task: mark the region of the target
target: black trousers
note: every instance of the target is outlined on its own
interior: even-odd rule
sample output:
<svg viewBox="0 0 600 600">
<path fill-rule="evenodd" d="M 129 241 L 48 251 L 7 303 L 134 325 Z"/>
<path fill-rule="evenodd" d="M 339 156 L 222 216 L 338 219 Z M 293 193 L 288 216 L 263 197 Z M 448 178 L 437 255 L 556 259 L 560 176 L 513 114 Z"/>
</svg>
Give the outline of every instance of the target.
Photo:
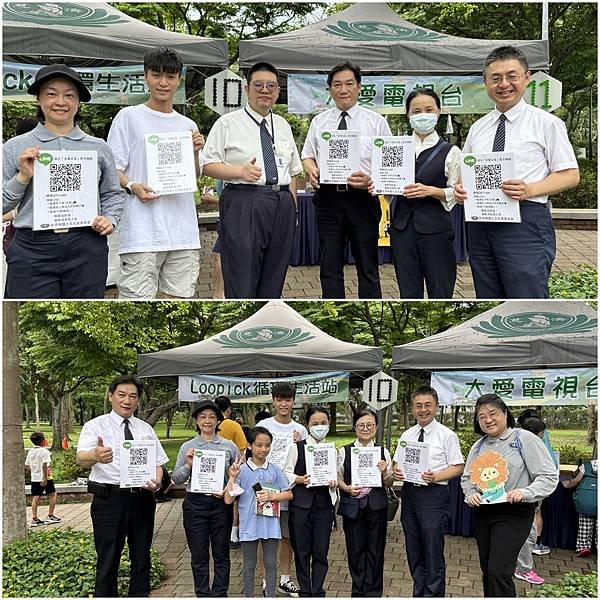
<svg viewBox="0 0 600 600">
<path fill-rule="evenodd" d="M 320 278 L 323 298 L 341 299 L 345 297 L 344 273 L 345 255 L 348 241 L 355 260 L 358 278 L 358 296 L 363 299 L 372 298 L 381 298 L 378 251 L 379 225 L 381 217 L 381 207 L 378 199 L 370 195 L 367 191 L 351 188 L 345 192 L 336 192 L 336 186 L 324 185 L 314 195 L 313 200 L 321 250 Z"/>
<path fill-rule="evenodd" d="M 269 299 L 281 297 L 282 292 L 291 256 L 296 225 L 296 205 L 290 190 L 277 192 L 254 186 L 239 188 L 225 187 L 219 200 L 220 224 L 221 260 L 226 298 L 264 298 Z"/>
<path fill-rule="evenodd" d="M 334 516 L 334 507 L 319 508 L 314 500 L 311 509 L 306 509 L 295 506 L 289 506 L 289 518 L 290 540 L 295 557 L 296 573 L 301 597 L 325 597 L 324 584 L 328 569 L 328 555 L 330 539 Z"/>
<path fill-rule="evenodd" d="M 428 299 L 445 299 L 452 298 L 456 279 L 456 259 L 453 247 L 454 230 L 437 233 L 425 234 L 420 233 L 415 230 L 412 214 L 405 228 L 401 231 L 392 226 L 390 230 L 390 243 L 401 299 L 422 299 L 424 295 L 424 280 L 426 284 Z"/>
<path fill-rule="evenodd" d="M 183 523 L 187 541 L 191 554 L 191 562 L 196 597 L 227 597 L 230 577 L 230 560 L 229 547 L 233 518 L 233 505 L 226 505 L 222 498 L 195 493 L 188 492 L 183 503 Z M 209 581 L 209 548 L 212 555 L 214 570 L 212 587 Z"/>
<path fill-rule="evenodd" d="M 448 486 L 444 485 L 416 486 L 407 482 L 402 486 L 401 503 L 401 522 L 404 532 L 408 564 L 413 581 L 413 597 L 445 597 L 445 579 L 446 569 L 444 553 L 444 537 L 446 533 L 450 516 L 450 496 Z"/>
<path fill-rule="evenodd" d="M 6 253 L 7 271 L 5 298 L 26 299 L 100 299 L 104 297 L 108 268 L 108 248 L 106 236 L 101 236 L 90 228 L 76 228 L 64 234 L 57 234 L 52 231 L 37 231 L 19 228 Z"/>
<path fill-rule="evenodd" d="M 352 597 L 381 597 L 383 593 L 383 573 L 387 528 L 387 507 L 379 510 L 371 510 L 368 506 L 359 510 L 357 518 L 353 519 L 344 516 L 343 521 L 349 570 L 352 578 Z"/>
<path fill-rule="evenodd" d="M 133 492 L 111 488 L 107 499 L 94 495 L 91 507 L 91 515 L 97 559 L 94 597 L 118 597 L 118 572 L 122 552 L 127 538 L 131 567 L 128 597 L 148 597 L 150 593 L 150 551 L 154 527 L 155 509 L 155 500 L 152 492 L 144 490 Z"/>
<path fill-rule="evenodd" d="M 521 223 L 467 223 L 467 235 L 469 258 L 477 298 L 534 298 L 545 299 L 549 298 L 548 281 L 556 250 L 556 240 L 549 205 L 526 201 L 520 202 Z"/>
<path fill-rule="evenodd" d="M 483 582 L 484 597 L 517 597 L 513 577 L 518 555 L 523 544 L 529 535 L 535 512 L 535 504 L 529 503 L 502 503 L 500 504 L 483 506 L 475 508 L 474 521 L 474 532 L 477 542 Z"/>
</svg>

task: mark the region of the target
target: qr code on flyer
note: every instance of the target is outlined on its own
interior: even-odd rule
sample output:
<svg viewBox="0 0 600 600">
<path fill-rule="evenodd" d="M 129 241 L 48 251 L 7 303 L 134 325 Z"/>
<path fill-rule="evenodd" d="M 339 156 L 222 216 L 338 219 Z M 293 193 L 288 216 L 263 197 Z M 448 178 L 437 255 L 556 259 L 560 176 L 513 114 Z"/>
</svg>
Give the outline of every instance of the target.
<svg viewBox="0 0 600 600">
<path fill-rule="evenodd" d="M 349 139 L 330 139 L 328 148 L 329 150 L 329 159 L 349 159 Z"/>
<path fill-rule="evenodd" d="M 382 155 L 382 166 L 385 168 L 393 168 L 402 167 L 403 163 L 403 152 L 404 148 L 401 146 L 388 146 L 384 145 L 381 147 Z"/>
<path fill-rule="evenodd" d="M 474 166 L 476 189 L 496 189 L 500 188 L 502 183 L 501 168 L 501 164 L 477 165 Z"/>
<path fill-rule="evenodd" d="M 175 142 L 158 142 L 158 152 L 159 166 L 162 166 L 170 164 L 178 163 L 182 161 L 182 145 L 180 141 Z"/>
<path fill-rule="evenodd" d="M 320 451 L 316 450 L 314 453 L 314 465 L 317 466 L 326 466 L 328 463 L 328 453 L 325 449 Z"/>
<path fill-rule="evenodd" d="M 50 192 L 66 192 L 81 191 L 81 172 L 82 168 L 81 164 L 58 164 L 54 163 L 50 165 Z"/>
<path fill-rule="evenodd" d="M 148 448 L 131 448 L 130 453 L 130 464 L 136 466 L 143 465 L 147 464 L 148 460 Z"/>
<path fill-rule="evenodd" d="M 217 458 L 212 457 L 200 457 L 199 472 L 202 473 L 214 473 L 216 469 Z"/>
<path fill-rule="evenodd" d="M 421 452 L 421 448 L 407 447 L 405 450 L 405 463 L 417 464 L 420 462 Z"/>
<path fill-rule="evenodd" d="M 373 466 L 373 456 L 370 454 L 359 454 L 358 457 L 358 464 L 359 468 L 372 468 Z"/>
</svg>

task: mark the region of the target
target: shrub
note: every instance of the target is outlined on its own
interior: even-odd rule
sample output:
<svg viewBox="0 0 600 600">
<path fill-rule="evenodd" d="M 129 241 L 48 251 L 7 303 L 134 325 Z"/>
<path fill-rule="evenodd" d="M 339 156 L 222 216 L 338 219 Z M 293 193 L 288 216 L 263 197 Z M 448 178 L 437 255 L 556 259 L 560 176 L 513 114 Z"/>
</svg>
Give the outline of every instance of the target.
<svg viewBox="0 0 600 600">
<path fill-rule="evenodd" d="M 563 192 L 557 195 L 551 197 L 553 207 L 558 208 L 585 209 L 590 209 L 597 208 L 597 162 L 581 158 L 578 161 L 580 172 L 580 181 L 577 187 Z"/>
<path fill-rule="evenodd" d="M 93 540 L 93 534 L 69 529 L 57 529 L 30 533 L 27 539 L 16 541 L 3 547 L 3 597 L 92 597 L 94 590 L 96 555 Z M 157 552 L 151 549 L 151 588 L 156 588 L 165 577 L 166 569 Z M 126 545 L 121 559 L 118 584 L 119 594 L 123 596 L 127 595 L 130 564 Z"/>
<path fill-rule="evenodd" d="M 477 434 L 471 429 L 466 430 L 462 430 L 457 432 L 463 457 L 466 459 L 472 446 L 482 437 Z"/>
<path fill-rule="evenodd" d="M 61 452 L 53 452 L 51 465 L 53 476 L 55 483 L 70 483 L 78 478 L 88 478 L 90 473 L 90 469 L 77 464 L 76 459 L 76 450 L 73 446 Z"/>
<path fill-rule="evenodd" d="M 580 446 L 567 443 L 554 445 L 554 449 L 560 453 L 560 460 L 561 464 L 572 464 L 570 465 L 579 464 L 579 460 L 587 460 L 592 458 L 592 448 L 590 447 Z"/>
<path fill-rule="evenodd" d="M 584 299 L 586 298 L 595 299 L 598 294 L 597 270 L 593 267 L 589 265 L 581 264 L 577 268 L 566 273 L 560 273 L 556 272 L 552 273 L 549 279 L 549 288 L 550 298 L 571 298 Z"/>
<path fill-rule="evenodd" d="M 544 584 L 533 590 L 528 591 L 528 596 L 539 597 L 592 597 L 597 598 L 598 585 L 597 578 L 597 573 L 588 573 L 584 574 L 575 572 L 567 572 L 559 584 Z"/>
</svg>

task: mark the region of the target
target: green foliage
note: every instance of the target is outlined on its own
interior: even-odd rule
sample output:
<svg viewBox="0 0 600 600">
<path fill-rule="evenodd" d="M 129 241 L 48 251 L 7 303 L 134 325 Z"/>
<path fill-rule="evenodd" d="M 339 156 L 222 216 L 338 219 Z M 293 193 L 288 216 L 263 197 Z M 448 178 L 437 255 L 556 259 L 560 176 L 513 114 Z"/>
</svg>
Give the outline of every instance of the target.
<svg viewBox="0 0 600 600">
<path fill-rule="evenodd" d="M 598 598 L 598 577 L 596 572 L 589 573 L 567 572 L 559 584 L 544 584 L 527 592 L 528 596 L 533 597 L 583 597 Z"/>
<path fill-rule="evenodd" d="M 472 447 L 481 437 L 481 436 L 475 433 L 472 428 L 468 428 L 470 429 L 460 430 L 456 432 L 459 439 L 462 454 L 465 459 L 465 461 Z"/>
<path fill-rule="evenodd" d="M 559 298 L 572 298 L 576 299 L 589 298 L 596 298 L 598 293 L 598 284 L 597 269 L 590 265 L 580 264 L 577 268 L 566 273 L 560 273 L 556 272 L 552 273 L 549 279 L 549 288 L 550 298 L 554 299 Z"/>
<path fill-rule="evenodd" d="M 94 588 L 96 555 L 92 534 L 73 530 L 69 528 L 31 532 L 27 539 L 14 542 L 3 547 L 3 597 L 92 597 Z M 151 588 L 156 588 L 165 577 L 166 569 L 157 552 L 151 550 Z M 118 584 L 120 597 L 127 595 L 130 562 L 126 545 L 121 559 Z"/>
<path fill-rule="evenodd" d="M 583 158 L 579 158 L 578 161 L 580 173 L 580 181 L 577 187 L 564 191 L 557 195 L 551 197 L 553 207 L 558 208 L 581 209 L 597 209 L 597 188 L 598 182 L 597 169 L 598 165 L 596 160 L 590 160 Z"/>
<path fill-rule="evenodd" d="M 78 478 L 85 478 L 89 477 L 90 469 L 78 465 L 76 461 L 76 448 L 70 447 L 62 452 L 54 452 L 52 458 L 52 463 L 51 463 L 53 475 L 55 482 L 70 483 Z"/>
<path fill-rule="evenodd" d="M 567 465 L 579 464 L 579 460 L 587 460 L 592 458 L 592 447 L 590 446 L 577 445 L 569 443 L 562 444 L 553 444 L 553 448 L 560 453 L 560 460 L 561 464 L 569 464 Z"/>
</svg>

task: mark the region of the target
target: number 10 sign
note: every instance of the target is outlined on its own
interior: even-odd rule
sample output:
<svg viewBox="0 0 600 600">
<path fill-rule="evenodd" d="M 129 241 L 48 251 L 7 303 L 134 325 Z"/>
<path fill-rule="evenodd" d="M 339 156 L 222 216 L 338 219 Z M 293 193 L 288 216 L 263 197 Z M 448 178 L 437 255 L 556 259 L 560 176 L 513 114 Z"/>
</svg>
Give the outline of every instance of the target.
<svg viewBox="0 0 600 600">
<path fill-rule="evenodd" d="M 365 380 L 363 384 L 363 393 L 362 398 L 365 403 L 372 408 L 378 411 L 388 406 L 396 401 L 397 397 L 398 381 L 383 372 L 379 372 Z"/>
</svg>

